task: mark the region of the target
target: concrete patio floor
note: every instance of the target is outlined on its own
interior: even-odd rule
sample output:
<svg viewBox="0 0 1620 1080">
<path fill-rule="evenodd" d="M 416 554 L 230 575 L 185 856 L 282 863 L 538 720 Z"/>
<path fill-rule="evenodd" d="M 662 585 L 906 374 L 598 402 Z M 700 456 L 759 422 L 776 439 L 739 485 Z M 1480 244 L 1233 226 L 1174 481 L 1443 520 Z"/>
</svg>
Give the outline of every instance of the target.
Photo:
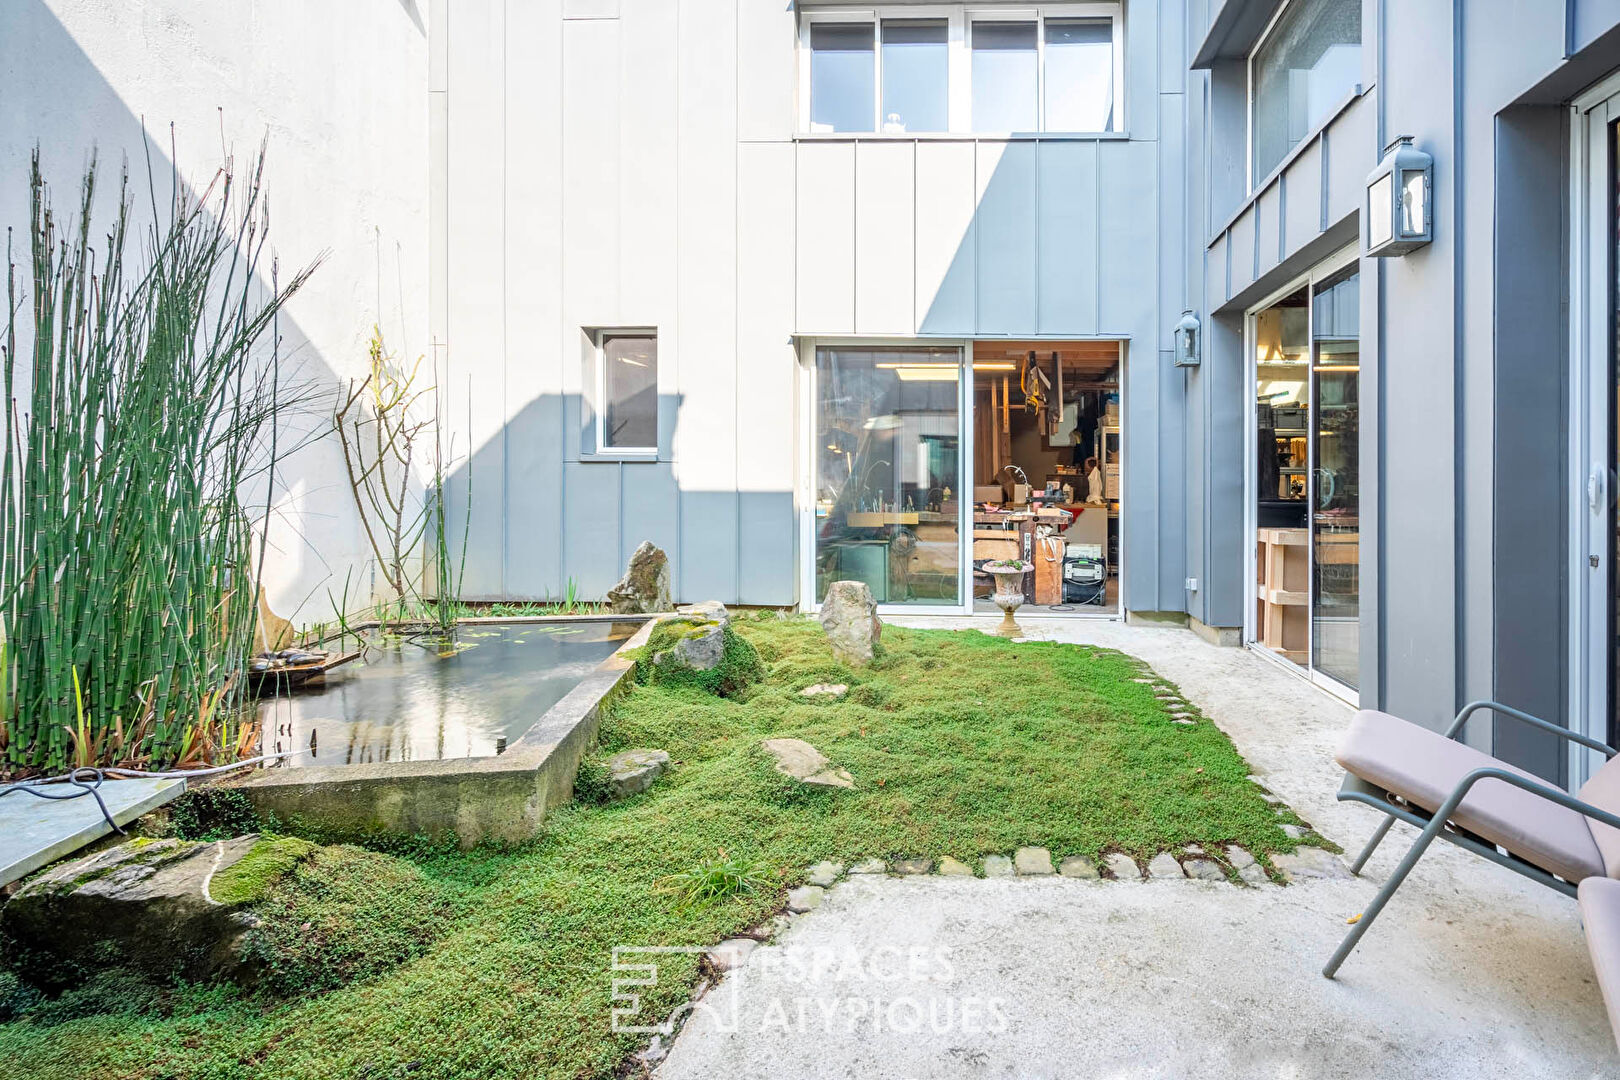
<svg viewBox="0 0 1620 1080">
<path fill-rule="evenodd" d="M 1417 834 L 1398 825 L 1360 879 L 1317 880 L 1251 889 L 1187 880 L 1138 883 L 1078 880 L 851 877 L 716 988 L 682 1031 L 656 1074 L 668 1080 L 724 1075 L 759 1077 L 1275 1078 L 1620 1077 L 1620 1067 L 1572 901 L 1442 844 L 1428 854 L 1333 982 L 1318 973 L 1330 951 Z M 1266 785 L 1323 834 L 1353 853 L 1378 823 L 1370 809 L 1337 802 L 1332 751 L 1351 714 L 1347 707 L 1248 651 L 1211 646 L 1185 630 L 1128 627 L 1112 622 L 1027 619 L 1027 636 L 1116 647 L 1146 660 L 1227 732 Z M 929 627 L 990 626 L 993 618 L 890 620 Z"/>
</svg>

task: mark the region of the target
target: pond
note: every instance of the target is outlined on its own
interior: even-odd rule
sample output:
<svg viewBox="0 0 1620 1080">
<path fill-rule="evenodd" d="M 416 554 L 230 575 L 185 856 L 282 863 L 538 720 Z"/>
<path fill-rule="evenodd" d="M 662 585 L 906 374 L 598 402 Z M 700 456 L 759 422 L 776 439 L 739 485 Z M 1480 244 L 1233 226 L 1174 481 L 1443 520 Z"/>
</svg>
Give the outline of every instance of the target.
<svg viewBox="0 0 1620 1080">
<path fill-rule="evenodd" d="M 424 637 L 412 638 L 370 632 L 364 639 L 364 656 L 295 691 L 260 701 L 265 753 L 309 748 L 285 760 L 288 766 L 335 765 L 490 756 L 514 741 L 640 628 L 638 622 L 572 621 L 463 625 L 457 632 L 453 648 Z M 352 636 L 341 645 L 345 651 L 356 647 Z"/>
</svg>

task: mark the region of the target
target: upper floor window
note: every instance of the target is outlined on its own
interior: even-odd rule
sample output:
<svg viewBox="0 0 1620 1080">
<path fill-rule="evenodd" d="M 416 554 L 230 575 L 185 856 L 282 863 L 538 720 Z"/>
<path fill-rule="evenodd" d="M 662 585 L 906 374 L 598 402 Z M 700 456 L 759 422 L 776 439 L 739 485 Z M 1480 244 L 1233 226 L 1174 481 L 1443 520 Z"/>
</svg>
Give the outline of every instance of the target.
<svg viewBox="0 0 1620 1080">
<path fill-rule="evenodd" d="M 1258 182 L 1272 172 L 1288 154 L 1360 82 L 1361 0 L 1288 0 L 1249 57 L 1249 76 L 1252 182 Z"/>
<path fill-rule="evenodd" d="M 1123 48 L 1119 8 L 1114 3 L 1066 3 L 1019 9 L 974 10 L 962 7 L 911 6 L 860 11 L 812 10 L 801 16 L 801 128 L 813 133 L 879 133 L 888 134 L 970 132 L 1001 134 L 1050 132 L 1099 133 L 1119 130 Z"/>
</svg>

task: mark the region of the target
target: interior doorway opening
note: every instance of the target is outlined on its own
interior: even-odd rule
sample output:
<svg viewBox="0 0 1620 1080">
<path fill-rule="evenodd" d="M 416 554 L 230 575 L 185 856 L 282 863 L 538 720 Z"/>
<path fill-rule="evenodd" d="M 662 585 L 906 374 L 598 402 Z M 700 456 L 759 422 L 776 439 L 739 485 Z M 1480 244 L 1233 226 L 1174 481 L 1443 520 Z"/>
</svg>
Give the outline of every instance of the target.
<svg viewBox="0 0 1620 1080">
<path fill-rule="evenodd" d="M 994 612 L 993 581 L 981 568 L 986 561 L 1019 558 L 1035 563 L 1035 570 L 1025 578 L 1025 614 L 1119 615 L 1120 609 L 1120 530 L 1123 483 L 1122 343 L 1116 340 L 1056 341 L 977 340 L 972 343 L 972 602 L 975 612 Z"/>
</svg>

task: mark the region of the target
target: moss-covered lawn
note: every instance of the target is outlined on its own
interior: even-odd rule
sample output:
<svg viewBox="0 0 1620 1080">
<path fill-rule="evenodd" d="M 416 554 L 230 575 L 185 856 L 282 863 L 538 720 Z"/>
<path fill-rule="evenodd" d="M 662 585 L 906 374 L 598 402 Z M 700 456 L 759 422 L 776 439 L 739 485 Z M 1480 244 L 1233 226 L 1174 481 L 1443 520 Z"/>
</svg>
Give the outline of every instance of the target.
<svg viewBox="0 0 1620 1080">
<path fill-rule="evenodd" d="M 55 1077 L 553 1077 L 611 1076 L 638 1042 L 609 1032 L 610 954 L 614 945 L 707 945 L 762 922 L 813 861 L 951 855 L 968 862 L 1026 844 L 1044 845 L 1057 858 L 1121 849 L 1139 857 L 1186 844 L 1240 843 L 1259 856 L 1293 848 L 1229 740 L 1207 721 L 1175 725 L 1138 662 L 1119 653 L 1068 645 L 1005 642 L 981 635 L 885 628 L 880 662 L 858 673 L 834 663 L 814 622 L 770 617 L 739 619 L 736 625 L 765 661 L 767 679 L 734 699 L 718 699 L 694 687 L 642 686 L 621 700 L 603 730 L 603 754 L 630 747 L 663 747 L 676 764 L 650 791 L 618 805 L 568 808 L 552 817 L 544 837 L 521 849 L 401 853 L 433 885 L 446 913 L 438 938 L 389 971 L 334 989 L 248 997 L 220 988 L 129 992 L 112 978 L 0 1026 L 0 1076 Z M 684 911 L 659 880 L 715 859 L 722 849 L 729 858 L 766 862 L 779 887 Z M 857 779 L 855 791 L 809 791 L 776 774 L 757 744 L 783 734 L 807 739 Z M 695 960 L 666 960 L 644 1015 L 662 1018 L 697 975 Z M 797 691 L 819 681 L 851 685 L 842 702 L 807 701 Z M 277 902 L 296 911 L 284 888 Z"/>
</svg>

